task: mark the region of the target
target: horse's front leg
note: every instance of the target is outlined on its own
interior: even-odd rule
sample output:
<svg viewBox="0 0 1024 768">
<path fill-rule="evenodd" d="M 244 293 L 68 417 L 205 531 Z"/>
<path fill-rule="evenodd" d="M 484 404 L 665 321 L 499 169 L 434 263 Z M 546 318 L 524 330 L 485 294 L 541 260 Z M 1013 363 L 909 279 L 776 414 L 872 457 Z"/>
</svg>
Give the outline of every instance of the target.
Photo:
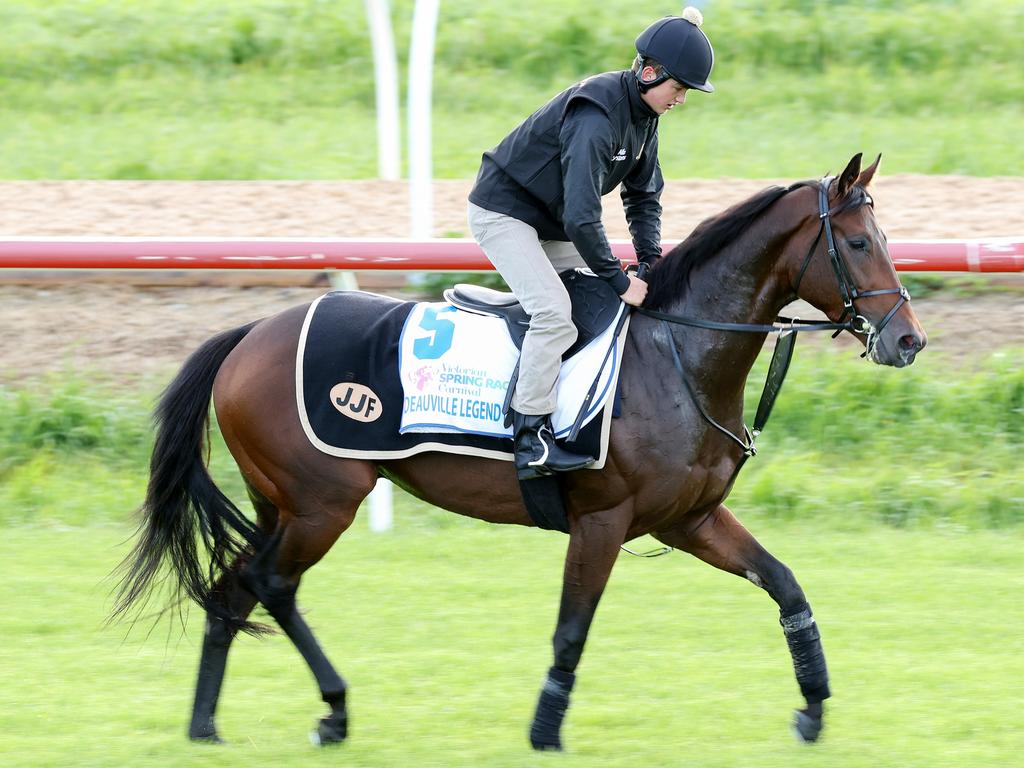
<svg viewBox="0 0 1024 768">
<path fill-rule="evenodd" d="M 795 713 L 794 729 L 800 739 L 810 742 L 817 740 L 823 726 L 823 701 L 830 696 L 827 670 L 819 632 L 803 592 L 790 570 L 762 547 L 723 504 L 709 514 L 686 520 L 676 528 L 653 535 L 666 544 L 688 552 L 719 569 L 741 576 L 767 591 L 780 607 L 780 620 L 793 662 L 796 677 L 807 706 Z"/>
<path fill-rule="evenodd" d="M 628 509 L 620 508 L 583 515 L 572 522 L 563 580 L 563 588 L 557 624 L 553 639 L 554 661 L 541 692 L 530 732 L 530 741 L 535 750 L 562 750 L 560 731 L 575 680 L 575 670 L 580 660 L 591 623 L 621 545 L 624 541 L 631 517 Z"/>
</svg>

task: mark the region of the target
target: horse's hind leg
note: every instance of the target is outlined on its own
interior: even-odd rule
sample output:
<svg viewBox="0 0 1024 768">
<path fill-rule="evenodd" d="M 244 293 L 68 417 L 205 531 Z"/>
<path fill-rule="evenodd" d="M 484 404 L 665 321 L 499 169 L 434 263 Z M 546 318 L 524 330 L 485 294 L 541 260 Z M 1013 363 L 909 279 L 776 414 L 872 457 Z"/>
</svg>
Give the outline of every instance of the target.
<svg viewBox="0 0 1024 768">
<path fill-rule="evenodd" d="M 222 684 L 225 675 L 228 653 L 238 629 L 223 618 L 210 612 L 207 617 L 198 673 L 192 716 L 189 729 L 189 737 L 193 740 L 219 743 L 221 740 L 216 730 L 214 718 Z M 226 604 L 240 621 L 245 619 L 257 602 L 255 597 L 239 585 L 238 572 L 243 564 L 241 560 L 235 563 L 218 584 L 218 589 L 225 593 Z"/>
<path fill-rule="evenodd" d="M 258 598 L 304 658 L 316 680 L 322 699 L 330 706 L 331 712 L 320 720 L 314 737 L 319 745 L 345 740 L 347 733 L 346 684 L 330 662 L 297 608 L 296 594 L 302 574 L 320 560 L 352 522 L 359 504 L 372 488 L 376 478 L 376 469 L 366 462 L 351 462 L 351 471 L 345 488 L 316 488 L 313 483 L 305 484 L 301 494 L 295 494 L 294 507 L 281 507 L 278 526 L 267 548 L 241 571 L 242 583 Z"/>
<path fill-rule="evenodd" d="M 745 578 L 766 590 L 779 606 L 781 623 L 792 657 L 796 677 L 807 706 L 797 712 L 794 726 L 798 737 L 805 741 L 816 741 L 823 726 L 823 701 L 830 696 L 827 670 L 819 632 L 803 592 L 790 570 L 762 547 L 723 504 L 707 515 L 688 521 L 674 529 L 653 534 L 662 542 L 685 551 L 722 570 Z"/>
<path fill-rule="evenodd" d="M 206 622 L 189 733 L 191 739 L 198 741 L 221 742 L 215 724 L 215 714 L 224 677 L 230 647 L 242 624 L 251 612 L 257 601 L 256 597 L 241 585 L 238 572 L 248 563 L 251 556 L 238 559 L 221 578 L 214 590 L 222 595 L 224 604 L 233 618 L 230 622 L 212 612 L 208 612 Z M 278 514 L 275 506 L 250 487 L 249 492 L 260 526 L 268 535 L 276 527 Z"/>
</svg>

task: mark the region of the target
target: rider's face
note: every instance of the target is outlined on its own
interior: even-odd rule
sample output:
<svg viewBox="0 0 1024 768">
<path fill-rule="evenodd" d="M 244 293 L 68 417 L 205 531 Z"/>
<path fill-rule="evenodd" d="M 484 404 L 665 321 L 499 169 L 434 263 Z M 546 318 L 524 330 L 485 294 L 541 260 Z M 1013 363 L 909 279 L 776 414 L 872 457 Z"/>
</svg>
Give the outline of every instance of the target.
<svg viewBox="0 0 1024 768">
<path fill-rule="evenodd" d="M 664 82 L 651 88 L 642 94 L 642 98 L 658 115 L 662 115 L 676 106 L 684 103 L 689 89 L 684 85 L 671 78 Z"/>
</svg>

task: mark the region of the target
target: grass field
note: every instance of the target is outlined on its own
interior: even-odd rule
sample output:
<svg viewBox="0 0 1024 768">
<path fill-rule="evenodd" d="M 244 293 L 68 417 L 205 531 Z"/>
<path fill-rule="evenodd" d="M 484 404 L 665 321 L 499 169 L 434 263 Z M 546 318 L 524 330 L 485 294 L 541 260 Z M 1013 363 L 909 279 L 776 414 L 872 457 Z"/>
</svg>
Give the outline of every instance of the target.
<svg viewBox="0 0 1024 768">
<path fill-rule="evenodd" d="M 1024 484 L 1020 454 L 1024 406 L 1024 352 L 1009 347 L 969 369 L 936 355 L 904 371 L 883 370 L 860 362 L 850 348 L 809 346 L 798 357 L 758 456 L 743 473 L 729 503 L 767 547 L 795 570 L 820 620 L 835 691 L 822 744 L 803 748 L 787 732 L 790 710 L 801 703 L 773 603 L 757 588 L 684 556 L 620 560 L 594 627 L 564 733 L 570 751 L 563 764 L 797 767 L 1012 765 L 1024 746 L 1017 709 L 1024 691 L 1024 613 L 1021 609 Z M 219 724 L 233 746 L 221 749 L 192 745 L 184 738 L 203 621 L 194 609 L 184 637 L 178 624 L 104 628 L 112 584 L 104 579 L 126 553 L 130 510 L 142 499 L 149 446 L 148 398 L 135 391 L 104 391 L 81 374 L 0 391 L 0 578 L 6 590 L 0 620 L 0 766 L 236 766 L 249 760 L 282 766 L 337 765 L 535 766 L 558 758 L 531 754 L 524 736 L 549 657 L 565 542 L 561 535 L 477 523 L 398 497 L 396 530 L 373 536 L 361 519 L 307 579 L 299 598 L 322 642 L 352 686 L 352 740 L 340 749 L 315 753 L 304 737 L 322 711 L 310 674 L 284 638 L 241 639 L 231 657 Z M 221 448 L 213 453 L 213 476 L 235 499 L 242 499 L 237 472 Z"/>
<path fill-rule="evenodd" d="M 0 7 L 0 89 L 5 117 L 0 123 L 0 178 L 334 179 L 375 177 L 373 67 L 364 3 L 309 0 L 154 0 L 114 3 L 103 0 L 11 0 Z M 660 156 L 666 177 L 800 177 L 817 175 L 854 151 L 885 152 L 887 173 L 1024 174 L 1024 146 L 1017 140 L 1024 101 L 1024 13 L 1016 0 L 941 0 L 929 4 L 875 0 L 865 3 L 800 0 L 704 2 L 707 30 L 716 47 L 715 95 L 694 94 L 683 111 L 662 122 Z M 484 0 L 445 0 L 439 20 L 433 98 L 434 170 L 439 177 L 463 178 L 475 175 L 481 153 L 553 94 L 591 73 L 629 67 L 636 34 L 660 15 L 679 12 L 680 2 L 654 3 L 524 0 L 514 5 Z M 391 6 L 404 89 L 414 1 L 394 0 Z"/>
<path fill-rule="evenodd" d="M 799 746 L 787 731 L 790 712 L 800 701 L 773 603 L 752 585 L 678 554 L 654 560 L 621 557 L 595 622 L 564 732 L 569 753 L 563 758 L 530 753 L 525 734 L 550 651 L 565 538 L 558 534 L 488 526 L 403 504 L 393 533 L 370 534 L 361 519 L 307 578 L 299 597 L 312 625 L 351 686 L 352 739 L 340 748 L 316 752 L 305 739 L 321 708 L 311 677 L 284 638 L 240 639 L 230 662 L 219 719 L 228 747 L 193 746 L 184 738 L 202 623 L 195 610 L 183 638 L 177 624 L 160 624 L 148 637 L 141 626 L 125 640 L 125 627 L 103 627 L 110 585 L 103 580 L 125 551 L 123 526 L 5 527 L 0 538 L 0 565 L 5 591 L 0 630 L 0 763 L 6 766 L 282 766 L 584 766 L 878 766 L 1007 766 L 1016 764 L 1024 745 L 1018 710 L 1024 691 L 1024 616 L 1019 608 L 1024 575 L 1020 567 L 1021 533 L 877 530 L 850 534 L 799 522 L 755 526 L 759 539 L 795 570 L 811 601 L 822 629 L 834 690 L 822 742 Z"/>
</svg>

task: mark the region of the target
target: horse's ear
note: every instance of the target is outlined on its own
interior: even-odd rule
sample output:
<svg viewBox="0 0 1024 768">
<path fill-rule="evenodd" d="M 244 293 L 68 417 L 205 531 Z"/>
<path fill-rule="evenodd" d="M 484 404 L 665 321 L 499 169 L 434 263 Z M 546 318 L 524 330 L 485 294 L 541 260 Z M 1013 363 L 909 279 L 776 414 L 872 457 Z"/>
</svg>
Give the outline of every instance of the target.
<svg viewBox="0 0 1024 768">
<path fill-rule="evenodd" d="M 841 200 L 845 198 L 854 184 L 857 180 L 860 173 L 860 169 L 862 157 L 862 153 L 857 153 L 850 161 L 845 169 L 840 176 L 837 185 L 837 200 Z"/>
<path fill-rule="evenodd" d="M 881 154 L 879 154 L 874 162 L 866 169 L 861 172 L 858 177 L 856 183 L 863 188 L 867 188 L 871 181 L 880 164 Z"/>
</svg>

